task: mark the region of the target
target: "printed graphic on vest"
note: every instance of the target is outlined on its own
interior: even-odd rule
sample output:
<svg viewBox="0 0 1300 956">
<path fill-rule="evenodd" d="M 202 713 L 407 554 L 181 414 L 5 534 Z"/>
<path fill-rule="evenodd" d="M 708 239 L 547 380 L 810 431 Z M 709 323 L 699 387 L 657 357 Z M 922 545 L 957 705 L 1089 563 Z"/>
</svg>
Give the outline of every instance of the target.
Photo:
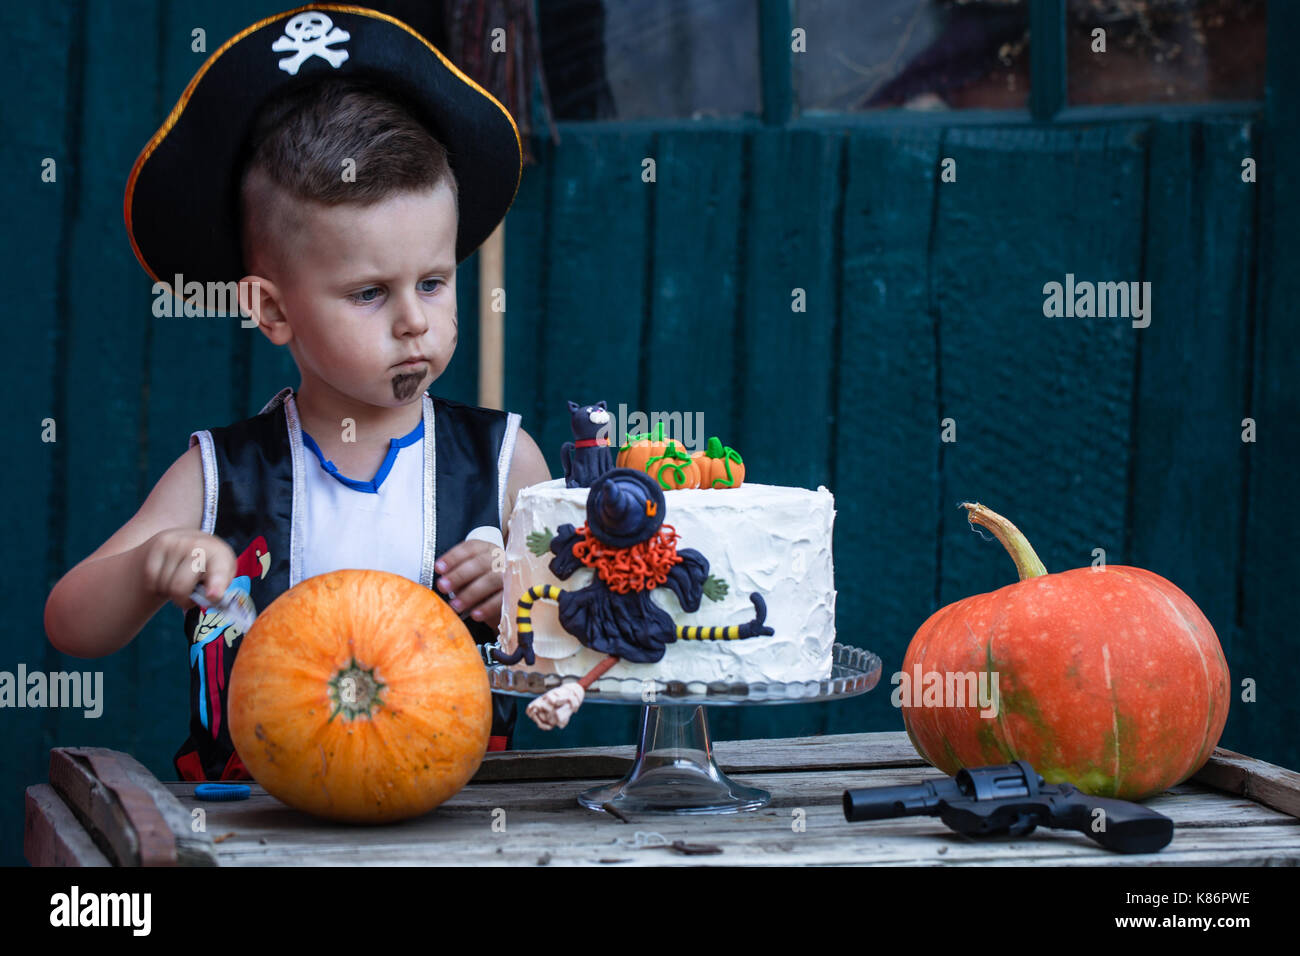
<svg viewBox="0 0 1300 956">
<path fill-rule="evenodd" d="M 239 627 L 218 609 L 200 606 L 200 615 L 190 639 L 190 666 L 199 670 L 199 690 L 198 711 L 201 722 L 214 739 L 218 738 L 221 726 L 227 670 L 225 652 L 230 649 L 232 662 L 235 652 L 234 645 L 244 635 Z M 265 537 L 258 535 L 237 558 L 236 575 L 230 586 L 249 595 L 252 580 L 265 578 L 271 566 L 271 557 Z"/>
</svg>

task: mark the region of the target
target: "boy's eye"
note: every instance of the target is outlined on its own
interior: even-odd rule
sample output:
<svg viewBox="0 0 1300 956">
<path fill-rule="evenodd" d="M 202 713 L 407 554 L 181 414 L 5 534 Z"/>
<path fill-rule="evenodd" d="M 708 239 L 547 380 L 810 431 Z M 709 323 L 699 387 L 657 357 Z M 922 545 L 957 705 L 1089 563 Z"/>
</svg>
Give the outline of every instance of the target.
<svg viewBox="0 0 1300 956">
<path fill-rule="evenodd" d="M 379 287 L 369 287 L 349 296 L 355 301 L 362 303 L 367 303 L 375 301 L 383 292 Z"/>
<path fill-rule="evenodd" d="M 436 292 L 438 287 L 442 284 L 442 280 L 437 278 L 428 278 L 420 281 L 419 286 L 421 292 L 430 293 Z"/>
</svg>

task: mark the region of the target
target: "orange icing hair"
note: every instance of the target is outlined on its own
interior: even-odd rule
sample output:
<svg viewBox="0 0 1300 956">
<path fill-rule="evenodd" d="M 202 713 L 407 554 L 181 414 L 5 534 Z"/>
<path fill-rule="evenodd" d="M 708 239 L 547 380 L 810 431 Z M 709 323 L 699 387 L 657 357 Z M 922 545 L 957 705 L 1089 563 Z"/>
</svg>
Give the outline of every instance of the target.
<svg viewBox="0 0 1300 956">
<path fill-rule="evenodd" d="M 592 535 L 585 524 L 576 531 L 584 538 L 572 545 L 572 552 L 584 565 L 594 568 L 599 578 L 615 593 L 649 590 L 664 584 L 671 568 L 682 560 L 676 549 L 678 535 L 673 527 L 665 524 L 651 538 L 626 548 L 615 548 L 604 544 Z"/>
</svg>

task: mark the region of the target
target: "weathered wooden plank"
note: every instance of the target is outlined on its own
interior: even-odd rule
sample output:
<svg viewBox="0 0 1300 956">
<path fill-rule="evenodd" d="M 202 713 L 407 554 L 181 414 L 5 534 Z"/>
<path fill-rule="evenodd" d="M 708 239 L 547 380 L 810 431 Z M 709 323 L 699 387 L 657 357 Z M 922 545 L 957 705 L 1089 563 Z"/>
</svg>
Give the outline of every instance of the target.
<svg viewBox="0 0 1300 956">
<path fill-rule="evenodd" d="M 1083 835 L 1048 831 L 1027 840 L 981 843 L 952 835 L 938 820 L 921 817 L 852 825 L 843 820 L 841 800 L 844 789 L 912 783 L 943 776 L 936 769 L 923 765 L 903 732 L 792 739 L 721 741 L 714 746 L 718 762 L 735 780 L 771 791 L 772 804 L 754 813 L 682 818 L 634 814 L 630 826 L 578 806 L 575 795 L 589 784 L 618 776 L 632 753 L 628 747 L 586 748 L 578 752 L 492 755 L 478 778 L 432 814 L 391 827 L 354 828 L 322 823 L 288 808 L 256 786 L 251 800 L 223 806 L 209 830 L 232 834 L 216 850 L 223 865 L 330 865 L 344 860 L 376 865 L 425 864 L 535 864 L 540 860 L 586 866 L 602 859 L 644 860 L 644 865 L 674 865 L 666 850 L 633 850 L 616 844 L 640 832 L 723 847 L 720 857 L 682 857 L 690 862 L 825 864 L 1059 864 L 1128 865 L 1134 859 L 1102 851 Z M 1300 860 L 1300 828 L 1288 814 L 1237 795 L 1215 791 L 1198 782 L 1185 782 L 1143 803 L 1176 821 L 1175 842 L 1160 853 L 1140 858 L 1157 865 L 1286 863 Z M 192 805 L 193 784 L 169 784 L 184 806 Z M 504 780 L 509 768 L 534 779 Z M 1219 751 L 1212 760 L 1240 757 Z"/>
<path fill-rule="evenodd" d="M 656 145 L 657 181 L 653 188 L 654 222 L 650 325 L 642 346 L 641 362 L 646 375 L 639 394 L 611 396 L 615 403 L 626 402 L 629 411 L 681 413 L 683 426 L 702 414 L 703 433 L 690 429 L 691 450 L 701 450 L 708 436 L 716 435 L 729 445 L 735 416 L 737 303 L 740 292 L 740 261 L 745 137 L 738 132 L 661 132 Z M 669 434 L 684 439 L 686 429 L 668 428 Z"/>
<path fill-rule="evenodd" d="M 956 843 L 941 836 L 920 836 L 897 840 L 852 841 L 837 836 L 821 844 L 788 842 L 762 846 L 724 847 L 721 854 L 708 856 L 680 855 L 664 849 L 638 850 L 609 841 L 590 846 L 571 845 L 542 849 L 516 839 L 505 840 L 489 854 L 482 850 L 462 853 L 451 850 L 430 855 L 412 847 L 394 847 L 390 854 L 359 854 L 352 847 L 302 859 L 267 846 L 250 853 L 233 854 L 222 862 L 228 866 L 326 866 L 363 865 L 418 866 L 422 865 L 583 866 L 620 864 L 638 866 L 794 866 L 1058 866 L 1073 865 L 1134 867 L 1163 866 L 1255 866 L 1294 865 L 1295 852 L 1274 846 L 1267 834 L 1255 834 L 1249 843 L 1238 843 L 1233 832 L 1219 832 L 1211 839 L 1198 832 L 1197 840 L 1172 843 L 1158 853 L 1129 855 L 1106 852 L 1078 834 L 1051 834 L 1020 841 L 1009 853 L 990 843 Z M 717 845 L 706 837 L 692 842 Z"/>
<path fill-rule="evenodd" d="M 902 731 L 858 734 L 723 741 L 713 742 L 714 759 L 725 772 L 798 771 L 900 766 L 928 767 Z M 487 755 L 474 778 L 475 783 L 540 779 L 593 779 L 622 775 L 629 770 L 635 755 L 635 745 L 516 751 Z"/>
<path fill-rule="evenodd" d="M 195 832 L 191 824 L 191 813 L 134 757 L 102 748 L 55 748 L 50 755 L 50 778 L 52 784 L 98 844 L 106 848 L 116 864 L 130 866 L 215 865 L 211 839 L 205 831 Z"/>
<path fill-rule="evenodd" d="M 87 758 L 100 779 L 111 788 L 121 803 L 130 810 L 133 802 L 141 811 L 130 815 L 139 832 L 146 823 L 161 824 L 167 831 L 167 837 L 174 845 L 178 865 L 197 866 L 216 865 L 208 830 L 195 829 L 192 815 L 152 773 L 130 755 L 102 749 L 78 748 L 74 752 Z"/>
<path fill-rule="evenodd" d="M 955 441 L 944 445 L 940 497 L 942 537 L 938 606 L 1015 581 L 1011 561 L 996 542 L 974 538 L 957 506 L 963 500 L 979 501 L 1018 524 L 1051 572 L 1088 564 L 1097 546 L 1114 559 L 1125 543 L 1125 503 L 1136 337 L 1131 318 L 1069 318 L 1044 315 L 1046 282 L 1133 282 L 1141 279 L 1144 143 L 1142 125 L 1118 124 L 1103 127 L 948 131 L 943 153 L 956 160 L 957 181 L 941 189 L 933 257 L 933 282 L 939 314 L 940 414 L 955 421 Z"/>
<path fill-rule="evenodd" d="M 951 187 L 938 182 L 942 132 L 936 129 L 858 131 L 850 134 L 843 216 L 843 290 L 841 300 L 833 470 L 837 512 L 834 537 L 838 641 L 874 650 L 885 661 L 881 684 L 870 694 L 826 705 L 826 729 L 832 733 L 899 724 L 897 712 L 890 706 L 889 675 L 899 668 L 910 636 L 933 611 L 937 562 L 940 427 L 937 390 L 936 319 L 931 310 L 929 248 L 937 191 Z"/>
<path fill-rule="evenodd" d="M 746 775 L 742 782 L 771 789 L 781 797 L 766 809 L 746 814 L 699 817 L 634 816 L 629 826 L 575 805 L 572 784 L 536 781 L 523 788 L 472 785 L 431 815 L 396 827 L 342 828 L 308 822 L 289 827 L 288 821 L 303 817 L 284 807 L 243 805 L 222 820 L 233 834 L 218 849 L 223 864 L 320 864 L 349 858 L 365 864 L 428 863 L 532 863 L 549 854 L 554 862 L 591 862 L 639 832 L 724 847 L 725 862 L 760 863 L 779 856 L 789 863 L 858 862 L 922 863 L 939 846 L 947 844 L 959 860 L 1016 863 L 1057 863 L 1065 859 L 1107 865 L 1121 862 L 1082 835 L 1066 831 L 1041 831 L 1029 839 L 980 842 L 959 837 L 934 818 L 907 818 L 861 824 L 844 822 L 839 798 L 846 787 L 893 784 L 917 778 L 914 771 L 856 771 L 842 774 Z M 1300 859 L 1300 829 L 1285 815 L 1188 783 L 1146 804 L 1176 820 L 1175 842 L 1148 860 L 1159 863 L 1198 861 L 1224 863 Z M 647 864 L 668 865 L 657 858 Z"/>
<path fill-rule="evenodd" d="M 1300 773 L 1217 747 L 1209 761 L 1192 779 L 1228 792 L 1240 794 L 1296 817 L 1300 817 Z"/>
<path fill-rule="evenodd" d="M 653 830 L 669 838 L 726 845 L 729 853 L 753 850 L 757 855 L 784 851 L 792 834 L 798 837 L 799 855 L 788 862 L 828 862 L 818 856 L 826 848 L 805 840 L 805 833 L 793 828 L 795 821 L 803 821 L 808 839 L 828 831 L 836 841 L 863 839 L 892 843 L 893 862 L 918 862 L 913 840 L 945 834 L 950 841 L 962 841 L 944 829 L 940 821 L 927 817 L 848 825 L 842 818 L 841 798 L 845 789 L 914 783 L 942 775 L 931 767 L 880 767 L 854 770 L 731 774 L 742 783 L 769 789 L 774 801 L 760 812 L 675 819 L 658 815 L 635 815 L 626 829 L 611 817 L 582 809 L 574 799 L 584 785 L 572 780 L 472 783 L 435 812 L 403 824 L 373 828 L 342 827 L 314 820 L 281 804 L 256 786 L 252 800 L 222 806 L 220 821 L 211 821 L 210 830 L 231 834 L 218 851 L 224 864 L 249 854 L 247 861 L 312 864 L 338 859 L 345 848 L 374 864 L 447 862 L 530 862 L 529 853 L 579 861 L 588 846 L 596 853 L 621 835 Z M 1300 826 L 1286 813 L 1188 781 L 1146 801 L 1143 805 L 1174 819 L 1177 851 L 1205 850 L 1204 860 L 1240 862 L 1236 847 L 1269 848 L 1268 860 L 1300 857 Z M 1006 841 L 1004 847 L 985 848 L 980 859 L 1014 862 L 1022 857 L 1057 857 L 1061 843 L 1027 849 L 1027 841 Z M 1038 840 L 1065 840 L 1070 853 L 1086 856 L 1102 852 L 1080 835 L 1041 833 Z M 183 804 L 191 805 L 193 784 L 170 785 Z M 1199 832 L 1212 830 L 1252 831 L 1238 840 Z M 497 860 L 498 841 L 512 859 Z M 752 742 L 733 742 L 738 749 Z M 861 862 L 872 862 L 871 850 Z"/>
<path fill-rule="evenodd" d="M 147 772 L 131 758 L 102 748 L 70 748 L 60 752 L 69 757 L 79 758 L 108 790 L 124 812 L 127 824 L 134 831 L 139 847 L 139 864 L 146 866 L 169 866 L 177 863 L 176 840 L 150 794 L 129 776 L 132 768 L 119 761 L 119 756 L 128 760 L 147 776 Z"/>
<path fill-rule="evenodd" d="M 1155 310 L 1150 327 L 1135 331 L 1141 352 L 1136 394 L 1132 497 L 1132 563 L 1162 575 L 1184 590 L 1208 616 L 1230 661 L 1237 614 L 1237 578 L 1223 569 L 1239 567 L 1246 447 L 1241 440 L 1249 365 L 1256 185 L 1241 182 L 1241 159 L 1254 154 L 1252 125 L 1247 121 L 1207 121 L 1153 124 L 1149 160 L 1151 175 L 1147 199 L 1146 276 L 1152 283 Z M 1205 560 L 1209 548 L 1217 558 Z"/>
<path fill-rule="evenodd" d="M 39 784 L 27 788 L 25 795 L 24 856 L 32 866 L 60 866 L 107 867 L 112 865 L 95 844 L 85 829 L 54 790 L 48 784 Z"/>
<path fill-rule="evenodd" d="M 61 748 L 54 748 L 50 754 L 49 777 L 51 784 L 98 845 L 115 865 L 131 866 L 139 864 L 140 854 L 139 838 L 120 803 L 115 800 L 110 790 L 84 762 Z"/>
</svg>

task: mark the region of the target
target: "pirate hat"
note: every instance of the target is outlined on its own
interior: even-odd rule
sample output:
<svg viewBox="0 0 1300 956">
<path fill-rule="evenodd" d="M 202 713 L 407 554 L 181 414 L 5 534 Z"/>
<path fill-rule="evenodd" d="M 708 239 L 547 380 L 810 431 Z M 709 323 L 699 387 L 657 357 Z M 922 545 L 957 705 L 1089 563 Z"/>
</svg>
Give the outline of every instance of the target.
<svg viewBox="0 0 1300 956">
<path fill-rule="evenodd" d="M 522 174 L 522 143 L 510 112 L 413 29 L 393 17 L 359 6 L 321 4 L 297 8 L 251 24 L 216 50 L 193 77 L 170 114 L 139 155 L 128 178 L 124 202 L 125 224 L 137 259 L 155 281 L 169 282 L 176 273 L 201 282 L 239 280 L 244 274 L 240 247 L 238 197 L 241 164 L 246 160 L 250 130 L 260 108 L 274 95 L 325 77 L 346 75 L 370 81 L 396 94 L 447 150 L 458 188 L 459 220 L 456 254 L 461 263 L 488 237 L 512 204 Z"/>
</svg>

